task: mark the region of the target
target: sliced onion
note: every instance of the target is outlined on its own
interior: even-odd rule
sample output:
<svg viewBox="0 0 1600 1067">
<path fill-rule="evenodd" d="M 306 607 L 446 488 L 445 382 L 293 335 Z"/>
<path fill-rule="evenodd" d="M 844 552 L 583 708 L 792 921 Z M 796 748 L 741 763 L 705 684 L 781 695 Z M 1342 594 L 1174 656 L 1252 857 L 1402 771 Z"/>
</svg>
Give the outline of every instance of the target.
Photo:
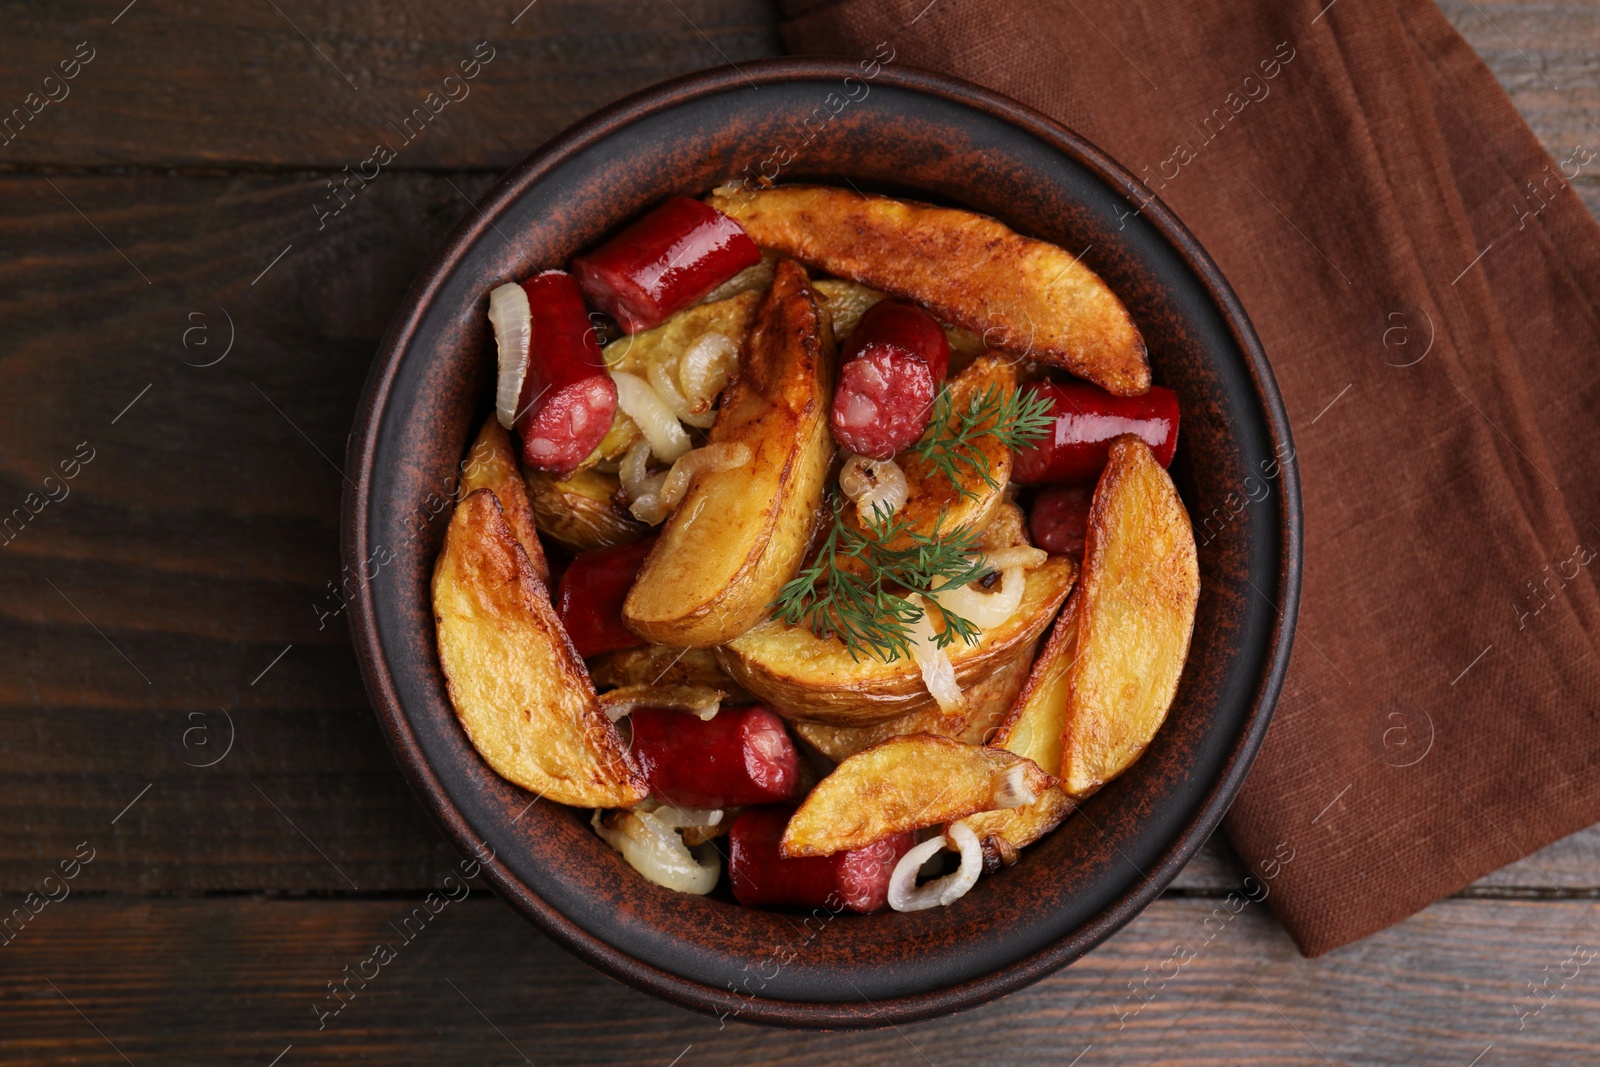
<svg viewBox="0 0 1600 1067">
<path fill-rule="evenodd" d="M 917 879 L 920 866 L 946 845 L 944 837 L 936 836 L 918 845 L 904 855 L 895 868 L 888 889 L 888 902 L 891 908 L 902 913 L 949 905 L 964 896 L 976 883 L 982 872 L 982 849 L 974 832 L 962 822 L 949 826 L 948 834 L 960 850 L 961 861 L 959 869 L 954 873 L 918 886 Z"/>
<path fill-rule="evenodd" d="M 1004 569 L 999 589 L 987 591 L 976 590 L 969 585 L 941 588 L 930 595 L 941 607 L 969 621 L 984 631 L 999 626 L 1012 617 L 1020 607 L 1026 586 L 1025 571 L 1019 566 Z"/>
<path fill-rule="evenodd" d="M 691 412 L 689 404 L 673 381 L 664 362 L 658 360 L 651 362 L 647 370 L 647 377 L 650 385 L 678 420 L 700 428 L 709 428 L 714 421 L 715 415 L 709 412 L 698 414 Z"/>
<path fill-rule="evenodd" d="M 939 648 L 929 615 L 927 602 L 914 594 L 911 599 L 922 607 L 922 614 L 909 625 L 911 652 L 920 669 L 925 685 L 945 716 L 954 716 L 965 712 L 965 700 L 956 678 L 953 666 L 944 648 Z"/>
<path fill-rule="evenodd" d="M 722 809 L 706 809 L 684 808 L 664 803 L 651 812 L 655 818 L 670 828 L 679 829 L 688 827 L 705 828 L 715 827 L 721 823 L 724 813 Z"/>
<path fill-rule="evenodd" d="M 1021 808 L 1031 804 L 1038 800 L 1038 794 L 1027 784 L 1027 763 L 1019 763 L 1005 770 L 995 786 L 992 800 L 993 810 Z"/>
<path fill-rule="evenodd" d="M 601 708 L 612 722 L 617 722 L 639 707 L 653 707 L 679 710 L 696 716 L 706 722 L 717 715 L 724 692 L 711 687 L 695 685 L 659 685 L 639 684 L 617 688 L 599 695 Z"/>
<path fill-rule="evenodd" d="M 704 895 L 714 888 L 720 876 L 720 863 L 715 849 L 702 846 L 702 855 L 693 854 L 677 832 L 650 813 L 621 811 L 606 817 L 601 810 L 595 810 L 591 825 L 605 841 L 620 853 L 629 864 L 651 882 L 679 892 Z"/>
<path fill-rule="evenodd" d="M 699 473 L 729 470 L 744 466 L 750 461 L 751 453 L 748 444 L 737 442 L 712 444 L 687 452 L 676 461 L 670 471 L 636 483 L 638 494 L 630 504 L 630 509 L 637 518 L 654 526 L 675 510 L 695 478 Z"/>
<path fill-rule="evenodd" d="M 648 441 L 654 454 L 664 462 L 672 462 L 691 448 L 690 439 L 672 410 L 646 381 L 626 372 L 612 370 L 611 375 L 617 386 L 619 407 L 636 423 Z"/>
<path fill-rule="evenodd" d="M 526 292 L 520 284 L 509 283 L 496 287 L 489 295 L 488 317 L 492 326 L 498 353 L 498 373 L 496 391 L 496 416 L 502 427 L 512 428 L 518 409 L 520 394 L 528 366 L 531 340 L 531 310 Z"/>
<path fill-rule="evenodd" d="M 908 484 L 904 472 L 894 460 L 876 460 L 852 454 L 842 465 L 839 476 L 839 487 L 846 497 L 855 503 L 858 515 L 864 523 L 886 513 L 890 517 L 904 506 L 908 495 Z"/>
<path fill-rule="evenodd" d="M 1029 570 L 1043 566 L 1049 558 L 1048 553 L 1041 549 L 1026 545 L 1019 545 L 1011 547 L 983 552 L 981 557 L 984 565 L 995 571 L 1003 571 L 1009 568 L 1018 567 Z"/>
<path fill-rule="evenodd" d="M 709 411 L 715 398 L 727 384 L 737 367 L 739 346 L 733 339 L 721 333 L 713 331 L 700 336 L 684 353 L 679 364 L 678 375 L 691 413 L 700 414 Z"/>
<path fill-rule="evenodd" d="M 621 486 L 628 500 L 634 500 L 639 496 L 644 482 L 650 477 L 648 470 L 648 461 L 651 451 L 649 441 L 639 440 L 629 447 L 617 469 Z"/>
<path fill-rule="evenodd" d="M 743 442 L 710 444 L 686 453 L 674 463 L 660 491 L 661 503 L 670 510 L 676 506 L 688 489 L 694 477 L 701 473 L 724 471 L 742 467 L 750 461 L 751 453 L 749 446 Z"/>
</svg>

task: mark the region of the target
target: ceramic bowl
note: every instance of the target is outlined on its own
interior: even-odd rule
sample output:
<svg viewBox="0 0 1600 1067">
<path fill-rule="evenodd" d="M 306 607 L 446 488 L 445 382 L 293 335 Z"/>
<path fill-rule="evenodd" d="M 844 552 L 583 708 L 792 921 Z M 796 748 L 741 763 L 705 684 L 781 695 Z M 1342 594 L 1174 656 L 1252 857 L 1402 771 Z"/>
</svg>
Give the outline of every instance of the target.
<svg viewBox="0 0 1600 1067">
<path fill-rule="evenodd" d="M 401 766 L 440 824 L 464 853 L 495 857 L 483 869 L 496 892 L 561 944 L 609 975 L 688 1007 L 729 1018 L 789 1026 L 841 1028 L 898 1024 L 964 1009 L 1029 984 L 1082 956 L 1126 923 L 1159 894 L 1210 835 L 1235 794 L 1264 734 L 1286 665 L 1299 590 L 1299 497 L 1289 429 L 1268 363 L 1237 298 L 1192 235 L 1125 170 L 1073 132 L 1008 99 L 947 77 L 878 65 L 791 58 L 698 74 L 640 93 L 570 128 L 513 169 L 463 221 L 405 297 L 372 368 L 348 448 L 343 553 L 352 572 L 371 575 L 352 602 L 351 623 L 369 694 Z M 450 707 L 436 652 L 428 584 L 464 451 L 489 404 L 493 355 L 484 312 L 490 287 L 559 264 L 668 194 L 696 195 L 740 177 L 842 184 L 972 208 L 1075 252 L 1119 293 L 1148 342 L 1155 379 L 1177 391 L 1184 415 L 1174 476 L 1197 529 L 1202 590 L 1188 663 L 1166 724 L 1142 759 L 1009 869 L 985 877 L 954 906 L 908 914 L 815 916 L 741 908 L 726 897 L 675 894 L 640 878 L 587 827 L 587 813 L 542 801 L 496 776 L 474 752 Z"/>
</svg>

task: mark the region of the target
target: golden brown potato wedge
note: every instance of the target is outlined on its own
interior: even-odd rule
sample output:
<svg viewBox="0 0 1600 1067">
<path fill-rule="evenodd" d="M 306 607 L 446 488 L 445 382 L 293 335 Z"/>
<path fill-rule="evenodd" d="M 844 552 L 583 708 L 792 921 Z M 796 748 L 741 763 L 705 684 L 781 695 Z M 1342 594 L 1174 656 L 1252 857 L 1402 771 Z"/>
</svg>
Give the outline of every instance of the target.
<svg viewBox="0 0 1600 1067">
<path fill-rule="evenodd" d="M 935 707 L 916 662 L 906 657 L 887 662 L 869 654 L 856 661 L 836 637 L 819 638 L 806 627 L 792 627 L 768 618 L 718 649 L 719 662 L 734 680 L 766 701 L 776 711 L 789 718 L 845 726 L 869 726 Z M 981 633 L 977 645 L 954 641 L 946 649 L 959 683 L 964 689 L 982 680 L 998 665 L 1012 660 L 1022 648 L 1031 650 L 1072 588 L 1077 566 L 1067 557 L 1051 557 L 1043 566 L 1028 573 L 1021 607 L 1008 621 Z"/>
<path fill-rule="evenodd" d="M 791 724 L 795 733 L 831 760 L 838 762 L 892 737 L 913 734 L 948 737 L 968 744 L 981 745 L 988 742 L 996 729 L 1010 713 L 1027 674 L 1033 648 L 1024 646 L 1013 661 L 1000 664 L 989 675 L 966 690 L 966 712 L 948 717 L 936 706 L 876 725 L 864 727 L 843 727 L 804 721 Z"/>
<path fill-rule="evenodd" d="M 956 820 L 973 813 L 1028 803 L 1056 781 L 1028 760 L 999 748 L 968 745 L 942 737 L 912 735 L 893 738 L 846 759 L 814 788 L 788 822 L 780 849 L 785 856 L 819 856 L 864 847 L 893 834 Z"/>
<path fill-rule="evenodd" d="M 725 702 L 731 705 L 754 703 L 754 697 L 739 686 L 722 670 L 713 651 L 708 649 L 683 649 L 660 645 L 648 645 L 599 655 L 589 660 L 589 669 L 595 685 L 603 689 L 647 684 L 705 686 L 723 691 L 726 695 Z"/>
<path fill-rule="evenodd" d="M 1078 652 L 1069 672 L 1060 777 L 1066 793 L 1081 799 L 1121 773 L 1139 757 L 1162 724 L 1176 691 L 1190 642 L 1199 592 L 1197 557 L 1190 520 L 1168 474 L 1139 438 L 1127 434 L 1112 442 L 1108 465 L 1098 482 L 1090 511 L 1084 558 L 1084 579 L 1079 593 Z"/>
<path fill-rule="evenodd" d="M 486 488 L 492 491 L 501 505 L 503 517 L 526 552 L 536 576 L 542 582 L 549 581 L 549 567 L 538 536 L 534 512 L 517 463 L 516 454 L 509 434 L 492 413 L 483 425 L 463 465 L 457 492 L 458 503 L 478 489 Z"/>
<path fill-rule="evenodd" d="M 1151 384 L 1145 344 L 1124 306 L 1099 277 L 1071 253 L 1055 245 L 1020 236 L 996 220 L 970 212 L 867 195 L 832 187 L 793 185 L 762 190 L 712 193 L 710 204 L 737 220 L 759 246 L 777 249 L 825 271 L 923 304 L 939 319 L 983 334 L 990 345 L 1064 368 L 1119 395 L 1143 394 Z"/>
<path fill-rule="evenodd" d="M 747 291 L 723 300 L 695 305 L 675 313 L 657 327 L 618 339 L 601 350 L 608 369 L 623 371 L 645 378 L 652 363 L 665 362 L 675 365 L 680 357 L 699 339 L 709 333 L 720 333 L 737 343 L 743 342 L 761 297 L 758 291 Z"/>
<path fill-rule="evenodd" d="M 975 440 L 970 447 L 975 458 L 980 452 L 994 484 L 990 485 L 968 467 L 962 467 L 962 484 L 958 486 L 944 473 L 910 449 L 895 457 L 905 476 L 907 485 L 907 501 L 894 520 L 910 525 L 907 532 L 889 542 L 893 548 L 910 545 L 910 532 L 929 536 L 942 518 L 941 530 L 948 532 L 964 526 L 986 531 L 1004 501 L 1012 463 L 1012 452 L 1000 439 L 990 433 Z M 1014 368 L 1009 360 L 993 352 L 981 356 L 949 383 L 953 402 L 952 424 L 971 402 L 994 389 L 1005 395 L 1017 388 Z M 853 507 L 845 510 L 843 519 L 854 528 L 860 529 L 860 519 Z"/>
<path fill-rule="evenodd" d="M 1068 599 L 1012 710 L 989 743 L 1030 759 L 1049 775 L 1060 774 L 1061 738 L 1068 700 L 1068 674 L 1076 652 L 1076 613 L 1078 596 Z M 1016 809 L 978 813 L 963 820 L 983 845 L 987 866 L 1014 863 L 1019 851 L 1053 829 L 1075 808 L 1075 802 L 1057 785 L 1041 792 L 1036 802 Z"/>
<path fill-rule="evenodd" d="M 456 506 L 433 574 L 432 593 L 440 658 L 453 706 L 472 744 L 496 773 L 519 786 L 557 802 L 584 807 L 620 807 L 645 798 L 650 788 L 632 764 L 618 732 L 602 712 L 586 670 L 556 616 L 544 584 L 539 581 L 491 491 L 480 488 Z"/>
<path fill-rule="evenodd" d="M 589 551 L 640 540 L 650 528 L 636 521 L 617 504 L 616 497 L 620 484 L 618 476 L 591 469 L 579 470 L 565 480 L 559 480 L 544 471 L 530 470 L 523 474 L 538 529 L 558 541 L 581 551 Z"/>
<path fill-rule="evenodd" d="M 623 617 L 629 627 L 652 643 L 691 647 L 717 646 L 761 621 L 781 586 L 795 575 L 817 523 L 833 447 L 827 419 L 835 363 L 831 327 L 819 310 L 804 269 L 790 259 L 778 263 L 772 285 L 757 312 L 742 353 L 737 377 L 727 388 L 709 437 L 712 443 L 747 444 L 752 458 L 743 467 L 700 474 L 665 524 L 624 603 Z"/>
</svg>

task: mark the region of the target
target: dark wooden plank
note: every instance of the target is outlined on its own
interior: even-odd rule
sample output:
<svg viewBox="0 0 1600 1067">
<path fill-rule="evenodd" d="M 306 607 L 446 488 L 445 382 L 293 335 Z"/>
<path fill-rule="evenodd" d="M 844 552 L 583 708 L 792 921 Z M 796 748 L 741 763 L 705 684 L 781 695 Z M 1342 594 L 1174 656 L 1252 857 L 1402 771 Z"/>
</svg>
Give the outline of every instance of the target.
<svg viewBox="0 0 1600 1067">
<path fill-rule="evenodd" d="M 779 44 L 770 0 L 676 0 L 676 2 L 472 0 L 447 5 L 410 0 L 383 4 L 215 2 L 202 7 L 140 2 L 111 25 L 127 0 L 99 0 L 66 11 L 47 0 L 10 4 L 0 17 L 8 61 L 0 74 L 3 107 L 20 106 L 28 92 L 64 92 L 41 81 L 87 40 L 94 58 L 65 86 L 65 98 L 45 105 L 0 154 L 0 164 L 356 166 L 383 139 L 401 152 L 396 167 L 506 167 L 590 112 L 648 84 L 698 69 L 778 54 Z M 453 94 L 460 102 L 432 105 L 440 113 L 410 145 L 400 145 L 396 128 L 430 93 Z M 490 57 L 470 83 L 443 85 L 476 55 Z"/>
<path fill-rule="evenodd" d="M 337 522 L 344 442 L 371 356 L 405 287 L 487 177 L 407 174 L 376 182 L 322 233 L 309 207 L 324 189 L 320 178 L 282 174 L 208 178 L 2 178 L 0 318 L 7 325 L 0 380 L 0 515 L 27 505 L 29 492 L 68 493 L 0 538 L 0 811 L 0 889 L 23 886 L 64 840 L 105 842 L 104 862 L 88 875 L 88 885 L 133 890 L 260 888 L 343 889 L 419 885 L 449 853 L 397 774 L 366 703 L 342 618 L 318 619 L 340 577 Z M 84 442 L 94 455 L 65 486 L 44 480 Z M 222 708 L 231 716 L 238 738 L 227 758 L 207 769 L 228 741 Z M 225 314 L 237 330 L 232 352 L 213 366 L 229 337 Z"/>
<path fill-rule="evenodd" d="M 1585 2 L 1536 3 L 1525 0 L 1438 0 L 1449 21 L 1486 62 L 1525 119 L 1558 161 L 1567 158 L 1575 144 L 1600 152 L 1600 8 Z M 1596 163 L 1586 166 L 1583 180 L 1593 183 Z"/>
<path fill-rule="evenodd" d="M 252 165 L 340 167 L 359 162 L 381 138 L 485 40 L 495 53 L 460 103 L 448 105 L 425 135 L 406 148 L 398 167 L 507 167 L 559 129 L 622 95 L 676 74 L 779 53 L 774 6 L 765 0 L 683 0 L 675 5 L 603 0 L 582 4 L 535 4 L 511 24 L 522 4 L 483 0 L 443 7 L 415 2 L 326 11 L 311 5 L 259 5 L 236 0 L 207 7 L 204 17 L 169 5 L 139 4 L 112 25 L 125 0 L 96 3 L 70 13 L 42 0 L 10 6 L 6 26 L 9 63 L 0 78 L 0 98 L 8 109 L 42 88 L 42 78 L 87 40 L 96 56 L 67 87 L 66 99 L 47 105 L 0 154 L 0 165 Z M 1579 143 L 1598 148 L 1600 11 L 1578 0 L 1542 4 L 1521 0 L 1441 0 L 1448 18 L 1481 54 L 1558 161 Z"/>
<path fill-rule="evenodd" d="M 396 929 L 417 900 L 291 901 L 240 898 L 146 901 L 71 899 L 47 906 L 4 951 L 6 966 L 0 973 L 0 1056 L 7 1064 L 270 1064 L 323 1063 L 754 1064 L 847 1063 L 860 1067 L 914 1063 L 1270 1065 L 1571 1064 L 1590 1060 L 1600 996 L 1590 904 L 1450 901 L 1369 940 L 1316 961 L 1303 960 L 1259 904 L 1243 905 L 1235 916 L 1219 901 L 1160 901 L 1092 956 L 1023 992 L 961 1016 L 895 1030 L 839 1034 L 784 1034 L 693 1015 L 603 979 L 543 938 L 497 901 L 477 897 L 448 905 L 408 943 Z M 339 1005 L 326 988 L 369 957 L 381 942 L 396 956 L 318 1030 L 319 1014 Z M 1549 980 L 1541 1003 L 1527 989 Z"/>
</svg>

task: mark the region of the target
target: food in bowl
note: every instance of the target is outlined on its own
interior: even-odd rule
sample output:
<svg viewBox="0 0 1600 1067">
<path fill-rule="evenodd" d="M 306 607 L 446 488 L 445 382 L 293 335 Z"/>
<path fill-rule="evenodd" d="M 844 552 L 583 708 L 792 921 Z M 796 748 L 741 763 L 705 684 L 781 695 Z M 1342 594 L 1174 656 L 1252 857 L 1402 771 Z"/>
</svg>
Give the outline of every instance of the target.
<svg viewBox="0 0 1600 1067">
<path fill-rule="evenodd" d="M 1119 298 L 1078 258 L 981 215 L 823 186 L 725 187 L 701 200 L 671 197 L 568 265 L 498 286 L 488 295 L 498 366 L 493 411 L 473 444 L 432 583 L 439 652 L 454 709 L 469 739 L 496 774 L 545 798 L 592 811 L 592 828 L 647 880 L 678 892 L 709 894 L 723 879 L 740 905 L 907 911 L 950 904 L 1050 831 L 1145 752 L 1174 699 L 1193 628 L 1200 583 L 1191 523 L 1169 475 L 1180 426 L 1177 396 L 1152 383 L 1143 341 Z"/>
</svg>

